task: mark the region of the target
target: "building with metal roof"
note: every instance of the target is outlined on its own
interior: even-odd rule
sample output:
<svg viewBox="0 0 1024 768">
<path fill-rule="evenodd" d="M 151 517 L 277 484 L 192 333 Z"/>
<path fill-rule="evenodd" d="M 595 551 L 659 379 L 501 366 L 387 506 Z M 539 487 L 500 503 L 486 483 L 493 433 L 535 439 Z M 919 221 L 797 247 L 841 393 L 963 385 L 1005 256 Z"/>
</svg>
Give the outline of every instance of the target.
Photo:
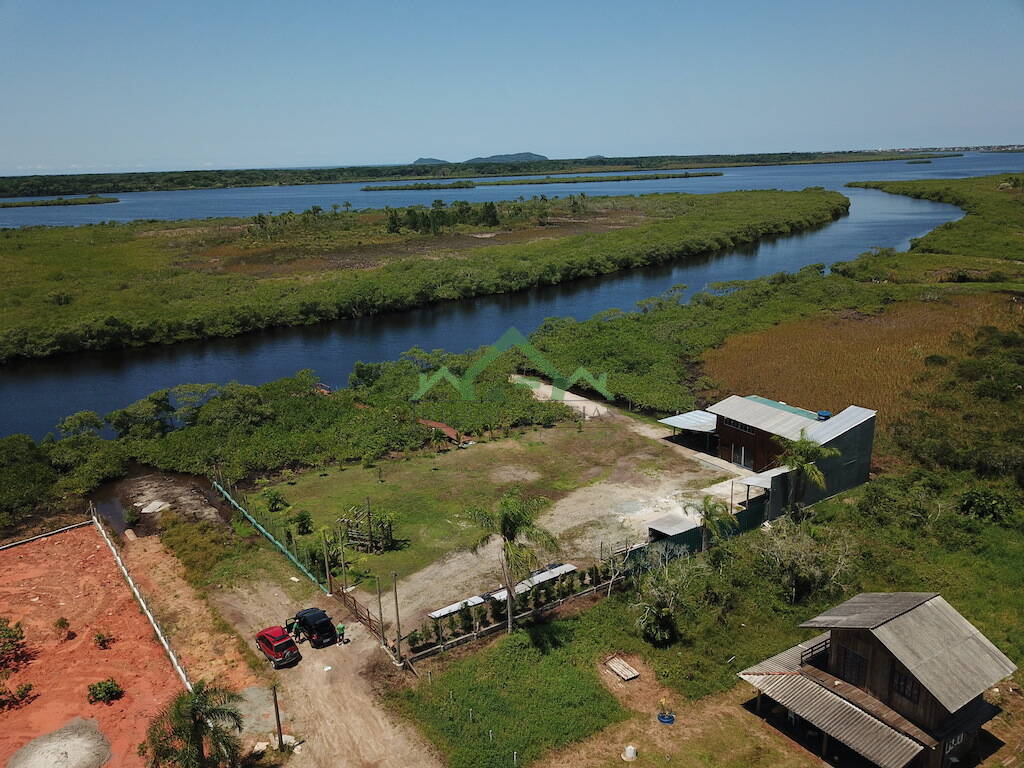
<svg viewBox="0 0 1024 768">
<path fill-rule="evenodd" d="M 809 504 L 861 484 L 869 478 L 876 412 L 856 405 L 849 406 L 836 415 L 824 410 L 816 412 L 756 395 L 732 395 L 706 408 L 672 416 L 659 420 L 679 434 L 684 443 L 693 442 L 692 448 L 703 451 L 756 473 L 735 481 L 743 485 L 768 491 L 756 504 L 765 506 L 764 520 L 779 516 L 791 502 Z M 787 441 L 805 438 L 839 451 L 839 456 L 821 460 L 818 466 L 825 478 L 825 489 L 820 489 L 811 484 L 805 484 L 803 499 L 793 499 L 789 496 L 794 489 L 789 469 L 779 463 Z"/>
<path fill-rule="evenodd" d="M 863 593 L 800 625 L 827 631 L 744 670 L 739 676 L 759 689 L 758 704 L 764 695 L 823 733 L 823 751 L 831 737 L 882 768 L 944 768 L 960 761 L 976 742 L 978 730 L 1000 711 L 981 696 L 988 688 L 1014 672 L 1017 667 L 937 593 Z"/>
</svg>

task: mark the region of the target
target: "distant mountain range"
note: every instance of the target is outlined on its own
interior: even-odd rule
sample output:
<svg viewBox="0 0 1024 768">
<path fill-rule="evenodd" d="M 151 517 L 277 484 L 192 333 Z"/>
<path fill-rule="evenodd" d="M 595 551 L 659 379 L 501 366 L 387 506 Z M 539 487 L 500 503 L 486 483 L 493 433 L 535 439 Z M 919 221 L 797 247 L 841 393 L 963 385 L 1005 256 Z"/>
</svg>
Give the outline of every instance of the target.
<svg viewBox="0 0 1024 768">
<path fill-rule="evenodd" d="M 484 157 L 477 157 L 464 161 L 464 164 L 512 163 L 524 163 L 550 160 L 547 157 L 539 154 L 527 152 L 521 153 L 501 154 Z M 414 161 L 413 165 L 436 165 L 451 164 L 450 161 L 427 157 L 421 157 Z"/>
</svg>

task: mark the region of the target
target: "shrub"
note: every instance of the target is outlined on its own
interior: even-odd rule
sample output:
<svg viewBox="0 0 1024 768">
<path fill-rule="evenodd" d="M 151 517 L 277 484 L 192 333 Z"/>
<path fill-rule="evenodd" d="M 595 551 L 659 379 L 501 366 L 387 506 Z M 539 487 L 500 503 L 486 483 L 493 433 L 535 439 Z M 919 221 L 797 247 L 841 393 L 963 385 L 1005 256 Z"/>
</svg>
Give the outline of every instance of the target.
<svg viewBox="0 0 1024 768">
<path fill-rule="evenodd" d="M 70 635 L 70 624 L 68 619 L 62 616 L 55 620 L 53 627 L 57 636 L 60 641 L 64 641 L 68 639 Z"/>
<path fill-rule="evenodd" d="M 20 622 L 11 625 L 9 619 L 0 616 L 0 671 L 13 669 L 18 666 L 25 656 L 24 632 Z"/>
<path fill-rule="evenodd" d="M 93 642 L 99 649 L 104 650 L 108 649 L 115 639 L 112 635 L 109 635 L 102 632 L 99 632 L 94 635 Z"/>
<path fill-rule="evenodd" d="M 958 510 L 961 514 L 998 523 L 1008 522 L 1013 516 L 1016 510 L 1016 506 L 1013 500 L 1007 496 L 996 491 L 982 488 L 970 490 L 960 496 L 958 502 Z"/>
<path fill-rule="evenodd" d="M 307 535 L 313 533 L 313 522 L 311 514 L 307 511 L 303 510 L 296 513 L 289 518 L 290 524 L 294 525 L 298 535 Z"/>
<path fill-rule="evenodd" d="M 124 691 L 114 678 L 107 679 L 93 683 L 88 686 L 88 700 L 90 704 L 100 702 L 108 704 L 123 697 Z"/>
</svg>

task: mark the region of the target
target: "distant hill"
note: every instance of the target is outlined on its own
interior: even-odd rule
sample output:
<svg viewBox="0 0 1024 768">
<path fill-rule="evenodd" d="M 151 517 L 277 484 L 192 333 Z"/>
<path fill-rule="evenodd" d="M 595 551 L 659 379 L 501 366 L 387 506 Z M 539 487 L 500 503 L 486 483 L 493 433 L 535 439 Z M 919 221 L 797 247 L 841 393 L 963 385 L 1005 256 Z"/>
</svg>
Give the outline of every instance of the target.
<svg viewBox="0 0 1024 768">
<path fill-rule="evenodd" d="M 527 152 L 522 153 L 501 154 L 484 157 L 476 157 L 465 161 L 465 164 L 506 163 L 521 163 L 546 161 L 550 158 L 538 154 Z"/>
<path fill-rule="evenodd" d="M 601 155 L 591 155 L 584 158 L 586 160 L 608 159 L 605 156 Z"/>
<path fill-rule="evenodd" d="M 449 164 L 449 161 L 444 160 L 435 158 L 426 157 L 422 157 L 417 159 L 413 163 L 413 165 L 440 165 Z"/>
</svg>

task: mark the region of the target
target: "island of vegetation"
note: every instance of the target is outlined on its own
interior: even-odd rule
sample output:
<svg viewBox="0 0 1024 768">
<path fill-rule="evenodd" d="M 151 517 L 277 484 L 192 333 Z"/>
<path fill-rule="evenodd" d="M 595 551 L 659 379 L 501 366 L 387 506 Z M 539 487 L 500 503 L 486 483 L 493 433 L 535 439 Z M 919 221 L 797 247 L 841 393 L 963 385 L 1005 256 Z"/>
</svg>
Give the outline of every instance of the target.
<svg viewBox="0 0 1024 768">
<path fill-rule="evenodd" d="M 481 295 L 510 292 L 679 259 L 827 223 L 847 213 L 849 201 L 839 193 L 815 188 L 797 192 L 772 190 L 695 195 L 679 194 L 594 198 L 579 194 L 551 201 L 541 197 L 497 203 L 435 202 L 432 206 L 350 212 L 335 204 L 330 211 L 315 207 L 302 214 L 259 215 L 247 220 L 231 219 L 91 225 L 79 227 L 8 229 L 0 231 L 0 248 L 5 254 L 4 311 L 0 320 L 0 360 L 235 335 L 273 326 L 302 325 Z"/>
<path fill-rule="evenodd" d="M 908 251 L 877 250 L 825 272 L 823 266 L 710 288 L 683 305 L 675 291 L 647 300 L 634 312 L 610 311 L 584 322 L 554 318 L 530 338 L 560 369 L 607 371 L 609 417 L 583 422 L 562 403 L 541 401 L 509 379 L 514 372 L 540 373 L 524 355 L 510 351 L 482 372 L 472 408 L 452 388 L 432 390 L 414 405 L 408 399 L 425 370 L 465 370 L 485 354 L 411 350 L 398 361 L 357 365 L 346 388 L 323 396 L 311 371 L 261 386 L 192 384 L 160 391 L 109 414 L 78 412 L 61 421 L 53 438 L 39 442 L 17 435 L 0 439 L 0 526 L 8 536 L 39 517 L 53 525 L 54 511 L 136 463 L 239 483 L 238 492 L 318 575 L 349 579 L 369 605 L 379 573 L 411 576 L 443 561 L 446 576 L 460 549 L 486 540 L 498 515 L 527 521 L 526 555 L 545 554 L 542 517 L 575 493 L 624 476 L 637 487 L 657 478 L 678 493 L 681 472 L 701 472 L 652 435 L 650 418 L 714 401 L 720 392 L 748 392 L 752 380 L 764 395 L 819 408 L 858 403 L 879 409 L 874 476 L 870 483 L 740 534 L 723 521 L 704 553 L 640 566 L 615 586 L 529 618 L 508 635 L 486 637 L 422 662 L 419 677 L 378 681 L 388 706 L 416 723 L 453 768 L 496 768 L 512 762 L 564 764 L 562 749 L 617 756 L 626 728 L 635 728 L 645 755 L 665 764 L 691 765 L 695 755 L 750 768 L 811 765 L 805 752 L 763 730 L 752 746 L 746 711 L 753 692 L 737 685 L 736 671 L 808 637 L 798 624 L 857 592 L 937 590 L 1013 659 L 1024 658 L 1024 600 L 1019 571 L 1024 551 L 1024 451 L 1020 450 L 1024 371 L 1024 324 L 1019 313 L 1024 286 L 1024 177 L 1003 175 L 976 179 L 865 183 L 858 186 L 958 204 L 967 215 L 916 240 Z M 191 521 L 171 512 L 156 525 L 160 542 L 180 561 L 190 585 L 225 600 L 290 583 L 272 563 L 288 564 L 238 515 L 231 525 Z M 372 496 L 386 499 L 400 549 L 348 558 L 333 544 L 338 511 Z M 603 664 L 613 654 L 626 654 L 660 703 L 625 696 L 603 683 Z M 405 629 L 404 649 L 470 630 L 480 616 L 468 607 L 448 620 Z M 595 558 L 568 581 L 571 588 L 608 580 L 620 566 L 615 557 Z M 477 442 L 470 450 L 446 450 L 418 419 L 444 422 Z M 986 693 L 1012 711 L 992 727 L 1019 729 L 1020 696 L 1011 685 Z M 654 710 L 672 710 L 700 727 L 666 740 Z M 560 584 L 522 595 L 523 609 L 554 604 L 566 594 Z M 592 496 L 585 525 L 554 531 L 560 544 L 590 527 Z M 246 615 L 223 625 L 248 636 L 254 622 Z M 1003 758 L 1017 741 L 992 739 Z"/>
<path fill-rule="evenodd" d="M 0 208 L 13 208 L 26 207 L 49 206 L 86 205 L 98 204 L 117 203 L 120 199 L 112 197 L 103 197 L 95 195 L 90 196 L 69 198 L 59 197 L 51 199 L 23 201 L 4 201 L 0 200 Z"/>
<path fill-rule="evenodd" d="M 455 189 L 463 189 L 484 186 L 522 185 L 537 184 L 557 184 L 615 182 L 720 176 L 725 175 L 721 172 L 683 172 L 685 173 L 620 175 L 611 176 L 597 175 L 569 176 L 481 181 L 464 180 L 448 182 L 419 182 L 407 184 L 385 185 L 376 186 L 372 185 L 361 187 L 362 191 L 432 190 Z"/>
<path fill-rule="evenodd" d="M 929 164 L 933 161 L 929 159 L 914 159 L 909 161 L 908 159 L 907 164 Z"/>
<path fill-rule="evenodd" d="M 477 161 L 466 163 L 414 163 L 392 166 L 358 166 L 333 168 L 206 170 L 24 176 L 0 177 L 0 197 L 19 197 L 79 194 L 108 194 L 122 192 L 201 189 L 258 186 L 343 183 L 391 180 L 443 179 L 447 178 L 593 172 L 626 172 L 646 170 L 677 170 L 715 167 L 907 160 L 912 158 L 949 157 L 957 154 L 860 151 L 841 152 L 806 152 L 729 155 L 677 155 L 609 158 L 599 157 L 526 161 Z"/>
</svg>

